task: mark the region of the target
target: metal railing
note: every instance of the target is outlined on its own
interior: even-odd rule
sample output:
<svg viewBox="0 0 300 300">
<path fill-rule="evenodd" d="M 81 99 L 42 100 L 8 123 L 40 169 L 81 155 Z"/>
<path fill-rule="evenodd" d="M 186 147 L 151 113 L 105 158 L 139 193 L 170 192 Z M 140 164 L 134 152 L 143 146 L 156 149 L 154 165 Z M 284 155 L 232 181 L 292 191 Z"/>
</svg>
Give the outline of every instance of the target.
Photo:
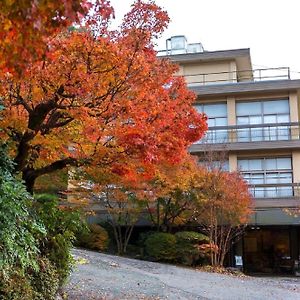
<svg viewBox="0 0 300 300">
<path fill-rule="evenodd" d="M 188 85 L 203 85 L 215 83 L 232 83 L 252 81 L 282 80 L 287 80 L 291 79 L 290 72 L 290 67 L 278 67 L 276 68 L 265 68 L 246 70 L 242 70 L 227 72 L 213 72 L 209 73 L 189 74 L 185 74 L 184 76 L 186 79 Z"/>
<path fill-rule="evenodd" d="M 256 198 L 288 198 L 299 197 L 300 199 L 300 188 L 299 183 L 280 183 L 276 184 L 249 184 L 249 190 L 255 199 Z"/>
<path fill-rule="evenodd" d="M 203 138 L 195 144 L 209 144 L 230 143 L 249 142 L 272 141 L 280 141 L 299 140 L 300 132 L 300 123 L 296 122 L 291 122 L 287 123 L 258 124 L 252 125 L 246 125 L 224 126 L 210 127 Z"/>
</svg>

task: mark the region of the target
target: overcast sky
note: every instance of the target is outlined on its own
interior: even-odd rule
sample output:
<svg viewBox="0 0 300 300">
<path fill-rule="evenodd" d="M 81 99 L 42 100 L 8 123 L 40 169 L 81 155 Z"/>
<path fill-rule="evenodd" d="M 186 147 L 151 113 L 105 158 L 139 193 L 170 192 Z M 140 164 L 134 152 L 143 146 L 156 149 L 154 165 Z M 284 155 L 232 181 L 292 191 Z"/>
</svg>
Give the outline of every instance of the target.
<svg viewBox="0 0 300 300">
<path fill-rule="evenodd" d="M 253 68 L 270 67 L 290 67 L 292 71 L 300 72 L 300 36 L 299 32 L 300 22 L 300 0 L 156 0 L 156 3 L 167 11 L 171 20 L 168 28 L 158 42 L 158 49 L 165 49 L 165 40 L 174 35 L 185 35 L 190 43 L 201 42 L 205 50 L 211 51 L 244 48 L 250 48 L 252 60 Z M 116 21 L 120 21 L 124 13 L 128 12 L 134 0 L 110 0 L 115 9 Z M 293 73 L 293 77 L 300 77 L 300 74 Z"/>
</svg>

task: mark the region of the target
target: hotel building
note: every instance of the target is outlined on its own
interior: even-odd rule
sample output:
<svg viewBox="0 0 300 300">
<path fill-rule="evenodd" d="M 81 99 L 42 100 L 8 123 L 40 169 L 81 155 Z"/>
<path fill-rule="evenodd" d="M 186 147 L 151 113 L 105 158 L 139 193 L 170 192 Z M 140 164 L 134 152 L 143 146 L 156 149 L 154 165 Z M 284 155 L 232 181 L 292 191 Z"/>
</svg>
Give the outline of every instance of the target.
<svg viewBox="0 0 300 300">
<path fill-rule="evenodd" d="M 234 247 L 234 253 L 243 257 L 244 268 L 251 272 L 263 272 L 286 271 L 291 270 L 294 264 L 299 260 L 300 236 L 300 217 L 296 214 L 300 207 L 300 146 L 299 129 L 300 107 L 300 79 L 292 79 L 289 68 L 254 69 L 251 62 L 250 49 L 237 49 L 221 51 L 205 51 L 200 43 L 194 44 L 188 44 L 185 36 L 176 36 L 167 40 L 167 50 L 158 52 L 159 56 L 169 59 L 179 65 L 178 75 L 184 76 L 188 86 L 197 96 L 195 106 L 198 111 L 207 114 L 209 128 L 204 138 L 191 146 L 189 150 L 193 155 L 197 155 L 201 160 L 208 149 L 216 153 L 225 153 L 226 159 L 223 168 L 233 171 L 239 170 L 248 183 L 250 191 L 254 198 L 254 211 L 243 238 Z"/>
</svg>

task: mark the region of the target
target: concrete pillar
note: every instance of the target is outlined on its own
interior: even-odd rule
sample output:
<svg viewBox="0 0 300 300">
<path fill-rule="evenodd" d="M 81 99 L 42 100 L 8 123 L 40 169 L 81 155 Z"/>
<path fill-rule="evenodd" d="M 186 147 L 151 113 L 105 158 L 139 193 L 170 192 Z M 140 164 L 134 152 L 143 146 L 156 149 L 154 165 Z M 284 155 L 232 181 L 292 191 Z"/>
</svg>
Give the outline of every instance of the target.
<svg viewBox="0 0 300 300">
<path fill-rule="evenodd" d="M 233 153 L 229 153 L 229 171 L 237 171 L 237 155 Z"/>
<path fill-rule="evenodd" d="M 236 63 L 235 61 L 231 61 L 229 65 L 230 78 L 229 76 L 229 78 L 231 82 L 237 82 L 237 70 Z"/>
<path fill-rule="evenodd" d="M 236 109 L 235 98 L 233 97 L 227 97 L 227 113 L 228 125 L 236 125 Z M 236 142 L 236 131 L 234 130 L 229 130 L 228 135 L 229 142 Z"/>
<path fill-rule="evenodd" d="M 236 125 L 236 115 L 235 102 L 235 98 L 233 97 L 227 97 L 227 109 L 228 125 Z"/>
<path fill-rule="evenodd" d="M 290 121 L 293 122 L 299 122 L 298 100 L 297 94 L 296 92 L 291 92 L 289 95 L 290 116 Z M 291 127 L 291 139 L 296 140 L 298 140 L 300 132 L 299 131 L 299 126 L 297 125 Z"/>
<path fill-rule="evenodd" d="M 300 150 L 295 150 L 292 152 L 292 156 L 293 174 L 294 182 L 296 183 L 300 183 Z"/>
<path fill-rule="evenodd" d="M 291 92 L 289 95 L 290 114 L 290 121 L 293 122 L 297 122 L 299 121 L 298 112 L 298 104 L 297 93 L 295 92 Z"/>
</svg>

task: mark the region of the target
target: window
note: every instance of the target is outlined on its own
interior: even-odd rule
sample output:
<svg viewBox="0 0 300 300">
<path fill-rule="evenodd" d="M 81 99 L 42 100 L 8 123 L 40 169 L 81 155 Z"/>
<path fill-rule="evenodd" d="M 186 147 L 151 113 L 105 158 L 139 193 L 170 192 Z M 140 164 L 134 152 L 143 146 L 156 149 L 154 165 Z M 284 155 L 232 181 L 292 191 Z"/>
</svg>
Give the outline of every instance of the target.
<svg viewBox="0 0 300 300">
<path fill-rule="evenodd" d="M 266 158 L 244 159 L 238 159 L 238 166 L 245 180 L 251 185 L 250 189 L 254 197 L 261 198 L 268 197 L 284 197 L 293 196 L 293 190 L 291 184 L 293 182 L 292 175 L 292 168 L 291 157 L 277 157 L 275 158 Z"/>
<path fill-rule="evenodd" d="M 236 107 L 237 125 L 273 124 L 269 126 L 259 127 L 253 127 L 238 129 L 238 141 L 256 141 L 285 140 L 289 140 L 290 134 L 288 126 L 284 126 L 276 125 L 277 124 L 290 122 L 289 103 L 288 99 L 282 99 L 280 100 L 252 101 L 253 102 L 237 102 Z"/>
<path fill-rule="evenodd" d="M 203 139 L 199 141 L 200 143 L 204 142 L 205 143 L 220 143 L 227 142 L 228 138 L 227 137 L 227 130 L 225 129 L 210 129 L 210 128 L 214 127 L 223 126 L 227 126 L 227 104 L 225 103 L 216 103 L 212 104 L 199 104 L 194 107 L 198 110 L 198 112 L 204 113 L 207 115 L 208 119 L 208 124 L 209 130 L 207 131 L 206 135 Z"/>
</svg>

